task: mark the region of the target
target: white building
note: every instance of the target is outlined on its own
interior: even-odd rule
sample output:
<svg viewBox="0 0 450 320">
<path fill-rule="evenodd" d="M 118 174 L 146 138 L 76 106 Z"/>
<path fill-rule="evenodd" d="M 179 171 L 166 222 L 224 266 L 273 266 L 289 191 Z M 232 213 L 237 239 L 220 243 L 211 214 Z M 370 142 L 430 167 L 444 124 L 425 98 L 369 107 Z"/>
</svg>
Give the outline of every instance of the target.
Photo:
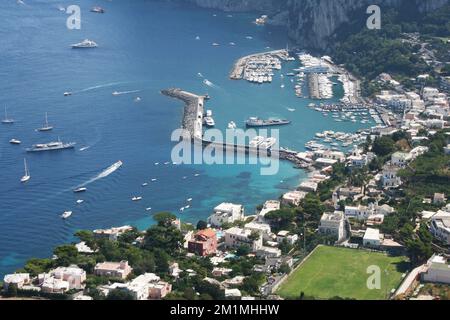
<svg viewBox="0 0 450 320">
<path fill-rule="evenodd" d="M 345 240 L 347 236 L 346 232 L 345 221 L 345 216 L 343 212 L 339 211 L 335 211 L 334 213 L 324 213 L 321 218 L 319 228 L 319 233 L 327 235 L 332 235 L 336 236 L 338 242 Z"/>
<path fill-rule="evenodd" d="M 220 227 L 224 224 L 228 223 L 233 223 L 237 221 L 244 220 L 244 207 L 241 205 L 229 203 L 223 203 L 214 208 L 214 212 L 208 219 L 208 223 L 216 227 Z"/>
<path fill-rule="evenodd" d="M 17 289 L 22 289 L 24 285 L 26 285 L 30 284 L 31 280 L 30 279 L 30 274 L 26 273 L 16 273 L 14 274 L 8 274 L 4 276 L 3 285 L 4 290 L 6 291 L 10 285 L 14 285 Z"/>
<path fill-rule="evenodd" d="M 268 247 L 266 246 L 261 246 L 256 252 L 257 257 L 264 258 L 277 258 L 281 256 L 282 254 L 281 250 L 277 248 Z"/>
<path fill-rule="evenodd" d="M 380 247 L 382 240 L 380 233 L 378 229 L 368 228 L 367 229 L 363 238 L 363 245 L 369 247 L 373 247 L 375 248 Z"/>
<path fill-rule="evenodd" d="M 283 195 L 282 200 L 283 205 L 290 206 L 299 206 L 302 199 L 303 200 L 304 199 L 307 193 L 306 192 L 298 191 L 292 191 Z"/>
<path fill-rule="evenodd" d="M 264 223 L 260 223 L 253 221 L 254 222 L 247 223 L 244 228 L 252 231 L 253 232 L 257 232 L 261 234 L 263 238 L 263 240 L 267 240 L 265 241 L 271 240 L 271 234 L 272 236 L 270 224 Z"/>
<path fill-rule="evenodd" d="M 241 291 L 238 289 L 225 289 L 225 298 L 232 299 L 240 299 L 242 296 Z"/>
<path fill-rule="evenodd" d="M 400 152 L 395 152 L 391 157 L 391 164 L 398 167 L 402 168 L 406 167 L 407 163 L 409 162 L 411 158 L 409 154 L 408 153 Z"/>
<path fill-rule="evenodd" d="M 255 252 L 262 247 L 262 238 L 260 235 L 259 239 L 255 240 L 250 239 L 252 231 L 248 229 L 243 229 L 236 227 L 225 230 L 224 236 L 225 242 L 226 247 L 231 248 L 238 248 L 244 245 L 248 246 Z"/>
<path fill-rule="evenodd" d="M 266 201 L 261 210 L 258 214 L 256 220 L 260 222 L 265 222 L 265 218 L 264 220 L 265 215 L 271 212 L 275 211 L 280 210 L 281 206 L 281 202 L 277 200 L 270 200 Z"/>
<path fill-rule="evenodd" d="M 360 220 L 365 220 L 374 213 L 374 207 L 372 203 L 371 205 L 367 206 L 361 206 L 363 205 L 355 206 L 345 206 L 345 216 L 348 218 L 354 218 Z"/>
<path fill-rule="evenodd" d="M 433 255 L 430 259 L 427 264 L 427 268 L 428 268 L 426 272 L 422 273 L 422 277 L 423 281 L 427 282 L 436 283 L 446 284 L 450 284 L 450 266 L 446 258 L 442 256 L 437 255 Z"/>
<path fill-rule="evenodd" d="M 318 184 L 315 182 L 307 181 L 300 183 L 299 189 L 308 192 L 316 192 L 318 188 Z"/>
<path fill-rule="evenodd" d="M 401 179 L 397 175 L 399 168 L 391 165 L 388 165 L 383 168 L 381 180 L 383 187 L 387 189 L 392 188 L 398 188 L 402 183 Z"/>
<path fill-rule="evenodd" d="M 75 265 L 67 267 L 59 267 L 49 272 L 53 277 L 57 279 L 61 279 L 68 282 L 70 289 L 75 289 L 79 290 L 84 288 L 84 284 L 86 280 L 86 272 L 82 269 Z"/>
<path fill-rule="evenodd" d="M 293 245 L 298 241 L 298 235 L 294 234 L 290 234 L 290 232 L 288 231 L 282 230 L 284 231 L 280 231 L 277 235 L 277 243 L 280 244 L 286 241 L 288 244 Z"/>
<path fill-rule="evenodd" d="M 98 229 L 93 231 L 95 237 L 100 238 L 108 238 L 109 240 L 116 241 L 120 235 L 133 230 L 133 227 L 129 226 L 124 226 L 120 227 L 115 227 L 108 229 Z"/>
<path fill-rule="evenodd" d="M 450 245 L 450 212 L 440 210 L 433 216 L 432 217 L 430 223 L 430 230 L 434 236 L 448 245 Z"/>
</svg>

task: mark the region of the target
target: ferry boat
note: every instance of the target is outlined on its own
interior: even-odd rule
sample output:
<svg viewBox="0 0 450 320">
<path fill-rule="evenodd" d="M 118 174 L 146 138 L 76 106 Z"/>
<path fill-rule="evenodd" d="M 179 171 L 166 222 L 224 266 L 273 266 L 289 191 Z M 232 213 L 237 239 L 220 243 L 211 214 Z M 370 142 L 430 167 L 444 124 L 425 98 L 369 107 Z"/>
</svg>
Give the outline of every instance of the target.
<svg viewBox="0 0 450 320">
<path fill-rule="evenodd" d="M 272 126 L 287 125 L 291 123 L 292 122 L 288 120 L 276 119 L 272 119 L 266 120 L 260 119 L 256 117 L 250 117 L 246 122 L 246 126 L 249 127 L 261 127 Z"/>
<path fill-rule="evenodd" d="M 11 144 L 20 145 L 21 143 L 21 141 L 16 139 L 12 139 L 8 142 Z"/>
<path fill-rule="evenodd" d="M 94 42 L 94 41 L 87 39 L 86 39 L 82 41 L 82 42 L 71 45 L 72 48 L 75 49 L 79 49 L 94 48 L 98 47 L 97 43 Z"/>
<path fill-rule="evenodd" d="M 53 151 L 69 149 L 73 149 L 75 147 L 76 143 L 72 142 L 66 143 L 60 142 L 62 141 L 58 141 L 56 142 L 51 142 L 43 144 L 36 144 L 31 147 L 26 149 L 27 152 L 36 152 Z"/>
<path fill-rule="evenodd" d="M 14 122 L 14 120 L 10 118 L 8 118 L 7 109 L 5 105 L 5 110 L 4 114 L 5 114 L 4 118 L 1 122 L 3 123 L 1 124 L 13 124 Z"/>
<path fill-rule="evenodd" d="M 43 127 L 37 129 L 37 131 L 44 132 L 53 130 L 53 127 L 49 125 L 48 120 L 48 115 L 49 114 L 45 113 L 45 122 L 43 126 Z"/>
</svg>

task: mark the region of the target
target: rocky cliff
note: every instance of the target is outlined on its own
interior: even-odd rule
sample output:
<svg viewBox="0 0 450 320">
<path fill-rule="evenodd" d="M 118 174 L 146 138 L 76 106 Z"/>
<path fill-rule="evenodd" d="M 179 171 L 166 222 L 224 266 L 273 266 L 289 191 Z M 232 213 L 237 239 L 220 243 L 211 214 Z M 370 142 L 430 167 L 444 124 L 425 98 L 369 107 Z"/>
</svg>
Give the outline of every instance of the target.
<svg viewBox="0 0 450 320">
<path fill-rule="evenodd" d="M 376 4 L 380 6 L 382 10 L 392 7 L 402 10 L 414 11 L 418 13 L 426 13 L 437 9 L 450 2 L 450 0 L 168 0 L 171 1 L 179 1 L 192 3 L 202 7 L 220 9 L 226 11 L 257 11 L 263 13 L 267 13 L 275 17 L 274 22 L 286 25 L 291 38 L 301 46 L 316 49 L 326 49 L 329 42 L 339 28 L 344 24 L 351 23 L 356 19 L 363 21 L 368 17 L 365 12 L 369 5 Z"/>
</svg>

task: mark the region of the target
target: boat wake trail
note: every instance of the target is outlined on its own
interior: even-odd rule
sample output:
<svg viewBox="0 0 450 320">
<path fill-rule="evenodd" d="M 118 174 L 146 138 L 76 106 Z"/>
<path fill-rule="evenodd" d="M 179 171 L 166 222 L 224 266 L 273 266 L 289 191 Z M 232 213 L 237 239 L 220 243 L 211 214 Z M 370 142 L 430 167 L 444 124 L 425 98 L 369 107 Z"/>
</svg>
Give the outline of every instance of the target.
<svg viewBox="0 0 450 320">
<path fill-rule="evenodd" d="M 121 161 L 119 161 L 117 162 L 101 172 L 101 173 L 92 178 L 80 185 L 76 187 L 74 189 L 84 187 L 94 182 L 107 177 L 119 169 L 123 164 Z"/>
<path fill-rule="evenodd" d="M 98 89 L 105 88 L 117 85 L 123 84 L 126 82 L 112 82 L 114 83 L 110 83 L 98 85 L 90 87 L 74 92 L 75 93 L 81 93 L 91 91 Z"/>
<path fill-rule="evenodd" d="M 141 92 L 141 90 L 134 90 L 130 91 L 125 91 L 119 92 L 117 91 L 113 92 L 113 95 L 117 96 L 119 95 L 123 95 L 135 93 Z"/>
</svg>

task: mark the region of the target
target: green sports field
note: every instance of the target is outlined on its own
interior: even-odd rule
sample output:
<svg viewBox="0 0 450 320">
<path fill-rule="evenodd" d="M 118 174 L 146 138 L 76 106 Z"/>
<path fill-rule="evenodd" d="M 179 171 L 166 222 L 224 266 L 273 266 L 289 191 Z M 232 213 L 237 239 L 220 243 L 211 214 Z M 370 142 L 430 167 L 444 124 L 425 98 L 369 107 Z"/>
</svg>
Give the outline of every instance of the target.
<svg viewBox="0 0 450 320">
<path fill-rule="evenodd" d="M 335 297 L 350 298 L 361 300 L 372 300 L 385 299 L 391 290 L 398 287 L 401 282 L 403 273 L 407 271 L 408 266 L 407 257 L 391 257 L 381 253 L 376 253 L 367 251 L 323 246 L 319 246 L 314 252 L 303 264 L 288 277 L 278 290 L 277 294 L 284 298 L 298 299 L 303 291 L 306 297 L 313 297 L 317 299 L 327 299 Z M 374 265 L 379 266 L 381 273 L 381 289 L 377 289 L 371 290 L 367 288 L 367 279 L 372 275 L 367 273 L 367 268 Z"/>
</svg>

